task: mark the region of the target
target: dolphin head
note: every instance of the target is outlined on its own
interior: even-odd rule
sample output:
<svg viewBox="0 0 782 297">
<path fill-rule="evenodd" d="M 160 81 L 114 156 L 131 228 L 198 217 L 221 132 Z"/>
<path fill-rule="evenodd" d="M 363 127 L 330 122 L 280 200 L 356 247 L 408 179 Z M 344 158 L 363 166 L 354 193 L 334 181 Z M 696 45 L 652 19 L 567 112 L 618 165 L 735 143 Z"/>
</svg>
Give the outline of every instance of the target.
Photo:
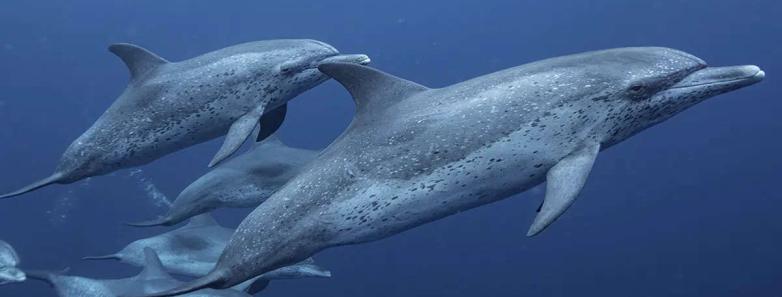
<svg viewBox="0 0 782 297">
<path fill-rule="evenodd" d="M 0 282 L 24 282 L 27 278 L 25 273 L 19 269 L 15 267 L 0 267 Z"/>
<path fill-rule="evenodd" d="M 605 50 L 557 58 L 547 63 L 549 79 L 557 85 L 546 84 L 549 89 L 557 88 L 561 97 L 566 98 L 558 103 L 570 107 L 571 117 L 582 119 L 590 130 L 588 134 L 601 142 L 604 147 L 617 143 L 653 125 L 663 121 L 708 98 L 754 84 L 762 80 L 765 74 L 756 66 L 710 67 L 702 59 L 678 50 L 656 47 L 636 47 Z"/>
<path fill-rule="evenodd" d="M 290 87 L 289 89 L 307 90 L 327 80 L 329 77 L 322 73 L 318 70 L 318 66 L 327 62 L 336 62 L 355 63 L 365 65 L 371 61 L 368 56 L 362 54 L 354 55 L 346 55 L 342 54 L 332 46 L 320 41 L 303 39 L 305 40 L 287 40 L 277 41 L 278 47 L 284 54 L 274 56 L 272 63 L 276 64 L 275 68 L 276 74 L 280 81 L 281 85 Z"/>
</svg>

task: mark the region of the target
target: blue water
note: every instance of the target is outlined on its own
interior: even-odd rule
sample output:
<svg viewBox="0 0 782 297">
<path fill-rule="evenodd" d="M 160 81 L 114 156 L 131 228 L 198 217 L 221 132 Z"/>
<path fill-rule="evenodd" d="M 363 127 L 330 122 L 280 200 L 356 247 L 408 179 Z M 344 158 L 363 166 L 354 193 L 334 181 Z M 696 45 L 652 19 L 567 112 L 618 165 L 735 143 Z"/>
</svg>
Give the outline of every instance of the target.
<svg viewBox="0 0 782 297">
<path fill-rule="evenodd" d="M 271 38 L 312 38 L 326 41 L 346 53 L 370 54 L 375 67 L 435 88 L 542 58 L 602 48 L 645 45 L 667 46 L 691 52 L 713 65 L 758 64 L 769 76 L 760 84 L 709 100 L 602 153 L 577 204 L 540 236 L 530 239 L 524 236 L 542 196 L 539 190 L 453 216 L 375 243 L 326 250 L 315 258 L 335 273 L 333 278 L 274 282 L 262 296 L 700 296 L 780 296 L 782 292 L 782 195 L 778 190 L 782 175 L 782 86 L 778 78 L 782 73 L 782 3 L 773 0 L 581 1 L 361 1 L 308 1 L 90 0 L 2 0 L 0 10 L 0 192 L 9 191 L 50 174 L 63 150 L 105 110 L 126 85 L 127 71 L 118 59 L 106 51 L 108 43 L 135 42 L 173 61 L 238 43 Z M 125 277 L 138 270 L 115 263 L 79 261 L 80 256 L 111 253 L 132 240 L 168 230 L 129 228 L 120 223 L 151 218 L 165 208 L 147 194 L 147 182 L 172 197 L 201 174 L 221 142 L 214 141 L 182 151 L 141 168 L 142 172 L 126 170 L 67 186 L 53 186 L 13 199 L 0 201 L 0 237 L 14 245 L 23 259 L 23 267 L 59 269 L 71 266 L 71 273 L 96 277 Z M 328 82 L 292 101 L 281 134 L 292 146 L 323 148 L 341 132 L 352 116 L 353 102 L 336 82 Z M 55 296 L 53 290 L 38 281 L 0 287 L 0 296 Z M 217 218 L 226 225 L 236 225 L 249 210 L 218 211 Z"/>
</svg>

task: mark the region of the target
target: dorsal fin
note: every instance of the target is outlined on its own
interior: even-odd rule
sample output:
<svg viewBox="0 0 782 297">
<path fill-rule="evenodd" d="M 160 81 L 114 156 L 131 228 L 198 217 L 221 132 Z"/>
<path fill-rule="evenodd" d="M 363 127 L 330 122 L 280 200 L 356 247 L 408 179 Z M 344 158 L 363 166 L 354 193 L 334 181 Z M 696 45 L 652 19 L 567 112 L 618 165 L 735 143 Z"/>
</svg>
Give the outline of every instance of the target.
<svg viewBox="0 0 782 297">
<path fill-rule="evenodd" d="M 198 227 L 215 226 L 219 226 L 219 225 L 213 217 L 208 213 L 205 213 L 192 217 L 186 226 L 187 227 Z"/>
<path fill-rule="evenodd" d="M 401 99 L 406 98 L 414 94 L 428 90 L 429 88 L 413 82 L 388 74 L 373 68 L 351 63 L 324 63 L 319 66 L 320 71 L 335 79 L 349 91 L 356 103 L 357 112 L 370 106 L 374 108 L 391 105 Z"/>
<path fill-rule="evenodd" d="M 149 71 L 161 65 L 168 63 L 168 61 L 153 53 L 139 46 L 126 43 L 120 43 L 116 44 L 109 45 L 109 51 L 118 56 L 127 66 L 130 72 L 131 79 L 136 79 Z"/>
<path fill-rule="evenodd" d="M 162 279 L 167 279 L 172 277 L 165 271 L 157 253 L 152 249 L 148 247 L 144 247 L 144 256 L 145 258 L 144 267 L 142 271 L 136 278 L 143 280 Z"/>
</svg>

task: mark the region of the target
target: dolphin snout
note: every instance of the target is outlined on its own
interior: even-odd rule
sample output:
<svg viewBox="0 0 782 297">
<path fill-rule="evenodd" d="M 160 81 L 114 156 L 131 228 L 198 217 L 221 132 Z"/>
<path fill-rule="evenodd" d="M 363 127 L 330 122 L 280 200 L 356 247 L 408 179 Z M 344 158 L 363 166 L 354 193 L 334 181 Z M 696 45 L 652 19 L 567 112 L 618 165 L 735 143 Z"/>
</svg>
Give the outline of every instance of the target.
<svg viewBox="0 0 782 297">
<path fill-rule="evenodd" d="M 368 65 L 371 61 L 368 55 L 361 54 L 350 54 L 346 55 L 338 55 L 329 57 L 324 59 L 320 61 L 318 67 L 320 64 L 331 63 L 351 63 L 363 65 Z"/>
<path fill-rule="evenodd" d="M 711 87 L 716 87 L 729 89 L 733 89 L 750 85 L 757 83 L 763 80 L 765 76 L 765 72 L 755 65 L 746 65 L 742 66 L 714 67 L 705 68 L 691 74 L 675 85 L 672 89 L 681 88 L 693 88 L 698 87 L 702 88 Z"/>
</svg>

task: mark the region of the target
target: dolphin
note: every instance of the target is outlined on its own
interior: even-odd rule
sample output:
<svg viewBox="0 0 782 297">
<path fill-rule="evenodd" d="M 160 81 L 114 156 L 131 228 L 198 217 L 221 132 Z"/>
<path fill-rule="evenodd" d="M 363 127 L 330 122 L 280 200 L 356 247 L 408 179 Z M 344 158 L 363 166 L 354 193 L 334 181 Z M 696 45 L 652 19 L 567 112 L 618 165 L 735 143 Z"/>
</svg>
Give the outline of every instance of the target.
<svg viewBox="0 0 782 297">
<path fill-rule="evenodd" d="M 640 47 L 603 50 L 548 59 L 496 72 L 443 88 L 433 89 L 364 66 L 345 63 L 322 64 L 319 69 L 338 81 L 350 92 L 356 104 L 356 113 L 349 127 L 304 170 L 252 212 L 240 225 L 213 270 L 207 275 L 176 289 L 147 296 L 171 296 L 203 288 L 226 288 L 268 271 L 299 261 L 327 248 L 378 240 L 435 220 L 509 197 L 547 181 L 544 203 L 527 234 L 536 235 L 550 224 L 570 206 L 582 187 L 599 152 L 710 97 L 760 82 L 765 74 L 757 66 L 708 67 L 703 60 L 678 50 L 654 47 Z"/>
<path fill-rule="evenodd" d="M 26 280 L 26 274 L 16 267 L 20 264 L 20 258 L 12 246 L 8 243 L 0 239 L 0 285 L 15 282 L 22 282 Z"/>
<path fill-rule="evenodd" d="M 322 63 L 341 61 L 362 64 L 370 63 L 367 55 L 342 55 L 332 46 L 316 40 L 267 40 L 236 45 L 179 62 L 170 62 L 147 50 L 133 44 L 113 44 L 108 49 L 126 63 L 130 72 L 130 82 L 126 89 L 99 119 L 66 149 L 54 173 L 50 176 L 11 193 L 0 195 L 0 199 L 20 195 L 54 183 L 69 184 L 85 178 L 109 173 L 120 169 L 143 165 L 175 151 L 225 135 L 224 144 L 209 165 L 213 166 L 237 150 L 258 124 L 262 125 L 259 139 L 271 135 L 281 124 L 286 112 L 287 101 L 327 80 L 327 76 L 318 71 L 317 67 Z"/>
<path fill-rule="evenodd" d="M 120 279 L 94 279 L 85 277 L 64 275 L 59 273 L 40 271 L 29 271 L 30 278 L 43 281 L 53 286 L 60 297 L 81 297 L 85 296 L 96 297 L 115 297 L 134 296 L 177 286 L 182 283 L 165 272 L 162 268 L 159 260 L 152 249 L 144 249 L 145 261 L 143 270 L 136 276 Z M 197 291 L 182 296 L 197 297 L 247 297 L 251 295 L 243 291 L 244 287 L 240 286 L 234 289 L 220 290 L 209 289 Z"/>
<path fill-rule="evenodd" d="M 150 248 L 158 254 L 165 270 L 175 274 L 196 277 L 204 276 L 213 268 L 234 230 L 220 226 L 209 214 L 202 214 L 192 218 L 188 224 L 178 229 L 154 236 L 134 241 L 118 252 L 110 255 L 82 258 L 86 260 L 115 260 L 135 266 L 142 266 L 146 263 L 144 250 Z M 304 278 L 326 278 L 331 277 L 331 272 L 316 265 L 312 259 L 307 259 L 300 262 L 265 273 L 256 279 L 255 290 L 259 290 L 266 286 L 270 280 Z"/>
<path fill-rule="evenodd" d="M 169 226 L 174 225 L 196 215 L 209 212 L 215 209 L 225 207 L 239 208 L 256 207 L 299 172 L 301 168 L 315 158 L 317 151 L 294 148 L 287 146 L 274 135 L 265 140 L 257 143 L 247 152 L 223 163 L 213 169 L 195 181 L 182 191 L 176 199 L 166 215 L 158 219 L 129 225 L 142 227 L 162 225 Z"/>
</svg>

